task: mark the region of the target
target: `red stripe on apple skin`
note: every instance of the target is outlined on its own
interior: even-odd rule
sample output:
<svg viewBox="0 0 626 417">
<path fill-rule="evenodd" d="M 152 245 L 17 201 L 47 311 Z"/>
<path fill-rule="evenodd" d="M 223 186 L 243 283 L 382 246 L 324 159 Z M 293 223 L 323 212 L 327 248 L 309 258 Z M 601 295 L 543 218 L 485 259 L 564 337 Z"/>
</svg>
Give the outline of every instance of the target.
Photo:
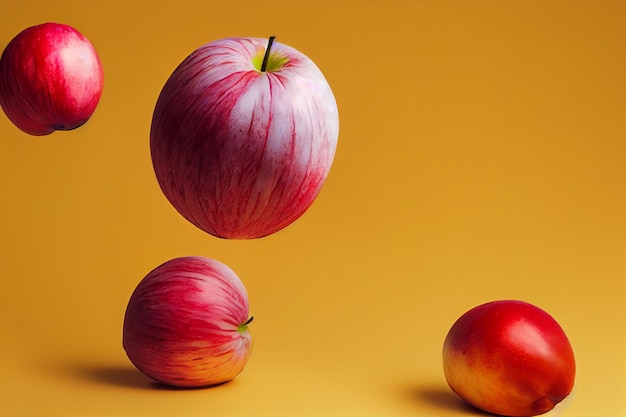
<svg viewBox="0 0 626 417">
<path fill-rule="evenodd" d="M 218 384 L 233 379 L 243 370 L 251 353 L 252 341 L 248 330 L 241 331 L 240 326 L 248 321 L 248 302 L 244 286 L 232 270 L 217 261 L 198 257 L 186 257 L 173 259 L 154 269 L 138 284 L 129 301 L 124 320 L 123 345 L 131 362 L 144 373 L 159 382 L 170 385 L 194 387 Z"/>
</svg>

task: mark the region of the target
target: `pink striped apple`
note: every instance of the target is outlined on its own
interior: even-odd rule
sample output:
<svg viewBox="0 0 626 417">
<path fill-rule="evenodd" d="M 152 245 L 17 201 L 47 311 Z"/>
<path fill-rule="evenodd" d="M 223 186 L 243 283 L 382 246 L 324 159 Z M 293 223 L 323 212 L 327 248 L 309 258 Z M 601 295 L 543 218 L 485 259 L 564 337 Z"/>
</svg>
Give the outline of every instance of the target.
<svg viewBox="0 0 626 417">
<path fill-rule="evenodd" d="M 173 72 L 162 89 L 154 110 L 150 136 L 152 161 L 157 180 L 167 199 L 182 216 L 199 228 L 217 237 L 232 239 L 251 239 L 270 235 L 290 225 L 307 210 L 319 193 L 332 165 L 337 145 L 339 125 L 337 104 L 328 82 L 313 61 L 292 47 L 274 41 L 272 36 L 269 40 L 255 38 L 231 38 L 214 41 L 202 46 L 189 55 Z"/>
<path fill-rule="evenodd" d="M 87 38 L 75 29 L 67 25 L 56 23 L 46 23 L 25 29 L 12 39 L 3 52 L 0 62 L 0 105 L 13 124 L 25 133 L 38 136 L 50 134 L 56 130 L 69 130 L 77 128 L 87 122 L 94 112 L 101 97 L 103 85 L 103 73 L 100 60 L 93 46 Z"/>
<path fill-rule="evenodd" d="M 144 374 L 162 384 L 180 387 L 200 387 L 218 384 L 232 380 L 243 371 L 251 353 L 252 341 L 247 325 L 253 320 L 248 317 L 248 303 L 246 289 L 236 274 L 227 266 L 215 260 L 202 257 L 182 257 L 167 261 L 150 272 L 138 285 L 131 296 L 124 316 L 123 333 L 123 346 L 131 362 Z"/>
<path fill-rule="evenodd" d="M 575 381 L 575 360 L 572 347 L 565 333 L 557 321 L 546 312 L 531 304 L 515 300 L 499 300 L 480 305 L 463 314 L 450 329 L 443 346 L 443 363 L 445 377 L 451 389 L 467 402 L 484 411 L 505 416 L 532 416 L 546 413 L 570 394 Z"/>
</svg>

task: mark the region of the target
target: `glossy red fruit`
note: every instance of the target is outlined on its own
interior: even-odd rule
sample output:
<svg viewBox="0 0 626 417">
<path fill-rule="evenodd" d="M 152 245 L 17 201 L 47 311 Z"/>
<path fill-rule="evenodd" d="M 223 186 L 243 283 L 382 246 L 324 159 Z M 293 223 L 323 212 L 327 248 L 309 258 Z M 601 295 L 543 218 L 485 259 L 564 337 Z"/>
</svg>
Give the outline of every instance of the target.
<svg viewBox="0 0 626 417">
<path fill-rule="evenodd" d="M 499 300 L 480 305 L 463 314 L 450 329 L 443 346 L 443 365 L 445 377 L 452 390 L 471 405 L 488 412 L 505 416 L 533 416 L 547 412 L 569 395 L 574 385 L 576 368 L 573 349 L 564 331 L 554 318 L 542 309 L 525 302 L 513 300 Z"/>
<path fill-rule="evenodd" d="M 103 72 L 100 60 L 92 44 L 86 37 L 71 26 L 57 23 L 46 23 L 25 29 L 12 39 L 4 50 L 0 59 L 0 105 L 7 116 L 15 126 L 26 133 L 37 136 L 50 134 L 56 130 L 70 130 L 81 126 L 89 120 L 96 108 L 102 95 L 103 83 Z"/>
</svg>

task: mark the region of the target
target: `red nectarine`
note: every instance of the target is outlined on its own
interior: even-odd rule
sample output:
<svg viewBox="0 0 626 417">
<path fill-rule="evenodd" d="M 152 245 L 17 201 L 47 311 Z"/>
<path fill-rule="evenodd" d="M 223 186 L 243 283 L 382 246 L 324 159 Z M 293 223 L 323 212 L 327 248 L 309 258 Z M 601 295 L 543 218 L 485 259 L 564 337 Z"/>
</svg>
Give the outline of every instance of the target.
<svg viewBox="0 0 626 417">
<path fill-rule="evenodd" d="M 464 314 L 454 323 L 445 340 L 443 348 L 443 365 L 445 377 L 452 390 L 467 402 L 484 411 L 505 416 L 533 416 L 547 412 L 569 395 L 574 385 L 575 373 L 575 361 L 572 347 L 564 331 L 554 318 L 540 308 L 525 302 L 512 300 L 500 300 L 477 306 Z"/>
</svg>

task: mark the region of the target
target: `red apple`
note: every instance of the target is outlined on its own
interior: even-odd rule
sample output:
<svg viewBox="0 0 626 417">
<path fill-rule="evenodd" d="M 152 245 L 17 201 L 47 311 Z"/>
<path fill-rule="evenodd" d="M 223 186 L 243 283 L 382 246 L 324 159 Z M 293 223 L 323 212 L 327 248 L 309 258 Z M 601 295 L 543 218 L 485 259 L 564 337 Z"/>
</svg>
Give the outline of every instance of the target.
<svg viewBox="0 0 626 417">
<path fill-rule="evenodd" d="M 533 416 L 547 412 L 569 395 L 573 387 L 575 378 L 575 360 L 573 350 L 565 333 L 555 319 L 542 309 L 525 302 L 513 300 L 501 300 L 480 305 L 463 314 L 454 324 L 446 337 L 443 348 L 443 365 L 445 377 L 451 389 L 467 402 L 484 411 L 505 416 Z"/>
<path fill-rule="evenodd" d="M 255 38 L 229 38 L 211 42 L 195 50 L 173 72 L 162 89 L 154 110 L 150 138 L 152 159 L 156 177 L 165 196 L 181 215 L 199 228 L 215 236 L 233 239 L 247 239 L 263 237 L 279 231 L 299 218 L 310 206 L 320 191 L 333 162 L 337 143 L 339 126 L 337 105 L 330 87 L 322 73 L 312 60 L 292 47 L 271 40 Z"/>
<path fill-rule="evenodd" d="M 245 287 L 235 273 L 225 265 L 215 260 L 202 257 L 183 257 L 169 260 L 153 270 L 138 284 L 129 301 L 124 318 L 123 333 L 123 346 L 131 362 L 146 375 L 162 384 L 181 387 L 197 387 L 213 385 L 230 381 L 243 371 L 251 352 L 252 340 L 247 326 L 253 318 L 248 318 L 248 302 Z"/>
<path fill-rule="evenodd" d="M 92 115 L 101 97 L 103 85 L 103 73 L 100 60 L 90 41 L 75 29 L 67 25 L 55 23 L 46 23 L 25 29 L 10 41 L 4 50 L 0 60 L 0 105 L 8 117 L 16 127 L 31 135 L 46 135 L 58 130 L 71 130 L 83 125 Z"/>
</svg>

